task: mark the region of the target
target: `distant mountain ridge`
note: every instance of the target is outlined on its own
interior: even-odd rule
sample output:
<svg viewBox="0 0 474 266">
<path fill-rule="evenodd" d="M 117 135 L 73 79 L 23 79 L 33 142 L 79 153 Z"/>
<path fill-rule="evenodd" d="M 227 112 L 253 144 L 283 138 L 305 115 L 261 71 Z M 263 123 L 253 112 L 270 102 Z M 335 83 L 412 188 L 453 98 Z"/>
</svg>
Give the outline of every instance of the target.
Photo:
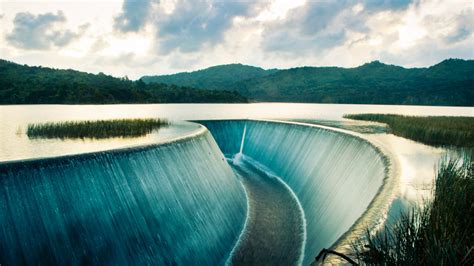
<svg viewBox="0 0 474 266">
<path fill-rule="evenodd" d="M 216 66 L 198 71 L 162 76 L 147 76 L 142 78 L 145 83 L 159 82 L 169 84 L 216 90 L 227 90 L 236 91 L 254 101 L 283 102 L 332 103 L 377 104 L 443 105 L 452 106 L 474 106 L 474 60 L 448 59 L 428 68 L 406 68 L 374 61 L 354 68 L 328 67 L 302 67 L 278 70 L 265 70 L 260 68 L 238 64 Z"/>
<path fill-rule="evenodd" d="M 189 88 L 170 84 L 145 84 L 142 80 L 132 81 L 127 78 L 116 78 L 102 73 L 93 74 L 72 70 L 65 70 L 42 67 L 34 67 L 18 64 L 0 59 L 0 104 L 103 104 L 126 103 L 244 103 L 248 100 L 238 93 L 220 90 L 209 90 Z"/>
<path fill-rule="evenodd" d="M 273 69 L 267 70 L 257 67 L 235 64 L 216 66 L 197 71 L 159 76 L 146 76 L 136 81 L 132 81 L 125 78 L 116 78 L 102 73 L 92 74 L 68 69 L 64 70 L 41 67 L 32 67 L 15 63 L 0 59 L 0 104 L 78 104 L 91 103 L 95 104 L 118 103 L 236 103 L 252 101 L 261 102 L 341 103 L 364 104 L 395 104 L 451 106 L 474 106 L 474 60 L 448 59 L 430 67 L 422 68 L 405 68 L 375 61 L 353 68 L 329 67 L 300 67 L 288 69 Z"/>
</svg>

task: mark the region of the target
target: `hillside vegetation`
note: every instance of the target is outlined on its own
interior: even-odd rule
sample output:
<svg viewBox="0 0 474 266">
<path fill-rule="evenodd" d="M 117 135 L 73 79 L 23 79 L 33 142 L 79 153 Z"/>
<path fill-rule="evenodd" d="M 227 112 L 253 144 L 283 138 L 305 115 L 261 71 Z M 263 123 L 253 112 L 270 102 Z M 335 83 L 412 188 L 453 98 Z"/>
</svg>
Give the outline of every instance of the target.
<svg viewBox="0 0 474 266">
<path fill-rule="evenodd" d="M 62 70 L 40 67 L 33 67 L 13 63 L 0 59 L 0 104 L 100 104 L 123 103 L 224 103 L 247 102 L 247 99 L 236 92 L 222 91 L 212 91 L 201 89 L 196 89 L 166 84 L 145 84 L 142 80 L 132 81 L 125 78 L 117 78 L 101 73 L 96 75 L 72 70 Z"/>
<path fill-rule="evenodd" d="M 216 66 L 201 70 L 190 72 L 179 73 L 170 75 L 154 76 L 146 76 L 142 77 L 142 80 L 147 83 L 157 83 L 172 84 L 197 88 L 203 88 L 213 90 L 222 90 L 226 88 L 235 87 L 234 84 L 244 80 L 264 77 L 278 71 L 274 69 L 270 70 L 265 70 L 261 68 L 239 64 L 230 64 L 226 65 Z"/>
<path fill-rule="evenodd" d="M 144 82 L 162 82 L 167 84 L 184 85 L 199 88 L 207 88 L 217 90 L 234 90 L 254 101 L 285 102 L 330 103 L 379 104 L 445 105 L 458 106 L 474 106 L 474 60 L 449 59 L 428 68 L 405 68 L 393 65 L 389 65 L 376 61 L 353 68 L 327 67 L 302 67 L 284 70 L 267 70 L 241 65 L 232 65 L 218 66 L 194 72 L 163 76 L 144 77 Z M 241 74 L 250 72 L 254 74 Z"/>
</svg>

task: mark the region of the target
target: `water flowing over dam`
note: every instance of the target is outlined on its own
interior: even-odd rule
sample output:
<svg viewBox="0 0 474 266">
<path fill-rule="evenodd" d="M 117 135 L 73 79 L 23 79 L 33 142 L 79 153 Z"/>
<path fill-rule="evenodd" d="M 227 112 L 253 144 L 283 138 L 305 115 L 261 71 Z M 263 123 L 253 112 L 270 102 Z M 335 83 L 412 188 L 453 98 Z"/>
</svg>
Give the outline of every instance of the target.
<svg viewBox="0 0 474 266">
<path fill-rule="evenodd" d="M 330 247 L 360 218 L 378 192 L 386 176 L 386 162 L 378 150 L 364 139 L 321 127 L 284 122 L 249 120 L 207 120 L 198 122 L 205 126 L 191 134 L 165 143 L 78 155 L 0 163 L 0 264 L 114 264 L 203 265 L 281 264 L 288 265 L 310 264 L 321 249 Z"/>
<path fill-rule="evenodd" d="M 0 262 L 5 265 L 32 264 L 52 265 L 61 264 L 104 264 L 213 265 L 225 263 L 242 229 L 246 215 L 246 197 L 241 184 L 227 163 L 209 132 L 202 127 L 200 132 L 191 137 L 167 144 L 73 156 L 0 164 Z"/>
<path fill-rule="evenodd" d="M 306 232 L 303 264 L 308 265 L 322 248 L 330 247 L 339 237 L 345 233 L 364 212 L 378 191 L 385 177 L 385 165 L 382 157 L 374 147 L 362 139 L 325 129 L 301 125 L 266 121 L 228 120 L 224 121 L 201 121 L 211 132 L 222 150 L 227 156 L 238 153 L 243 142 L 242 152 L 249 162 L 262 170 L 280 178 L 287 184 L 296 195 L 304 211 Z M 240 139 L 245 128 L 245 140 Z"/>
</svg>

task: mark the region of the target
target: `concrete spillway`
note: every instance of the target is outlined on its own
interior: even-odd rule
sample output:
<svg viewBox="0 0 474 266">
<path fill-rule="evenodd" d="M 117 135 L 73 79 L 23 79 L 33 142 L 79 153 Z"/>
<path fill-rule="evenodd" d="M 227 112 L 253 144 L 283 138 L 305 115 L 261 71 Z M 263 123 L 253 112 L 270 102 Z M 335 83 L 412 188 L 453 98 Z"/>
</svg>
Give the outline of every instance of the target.
<svg viewBox="0 0 474 266">
<path fill-rule="evenodd" d="M 0 164 L 0 264 L 11 265 L 27 264 L 31 265 L 82 264 L 107 264 L 116 265 L 125 264 L 140 265 L 145 264 L 168 265 L 209 265 L 224 264 L 242 230 L 246 215 L 246 197 L 241 184 L 227 163 L 212 137 L 206 129 L 202 128 L 191 136 L 166 144 L 83 155 Z"/>
<path fill-rule="evenodd" d="M 304 211 L 306 232 L 306 242 L 304 246 L 304 265 L 309 264 L 321 249 L 329 247 L 350 228 L 359 217 L 363 214 L 381 186 L 385 177 L 385 167 L 384 160 L 378 150 L 362 139 L 322 128 L 293 124 L 264 121 L 255 121 L 238 120 L 234 121 L 201 121 L 210 130 L 223 152 L 228 156 L 239 152 L 241 143 L 244 143 L 242 153 L 257 167 L 278 177 L 286 183 L 296 195 Z M 245 140 L 241 141 L 243 129 L 246 128 Z"/>
<path fill-rule="evenodd" d="M 233 264 L 310 264 L 319 249 L 329 247 L 344 234 L 365 211 L 381 186 L 386 175 L 385 162 L 378 150 L 362 139 L 326 129 L 302 125 L 265 121 L 234 120 L 230 121 L 201 121 L 209 130 L 203 128 L 185 137 L 163 144 L 55 158 L 13 162 L 0 164 L 0 263 L 11 264 L 74 264 L 83 263 L 106 264 L 138 264 L 221 265 L 227 262 Z"/>
</svg>

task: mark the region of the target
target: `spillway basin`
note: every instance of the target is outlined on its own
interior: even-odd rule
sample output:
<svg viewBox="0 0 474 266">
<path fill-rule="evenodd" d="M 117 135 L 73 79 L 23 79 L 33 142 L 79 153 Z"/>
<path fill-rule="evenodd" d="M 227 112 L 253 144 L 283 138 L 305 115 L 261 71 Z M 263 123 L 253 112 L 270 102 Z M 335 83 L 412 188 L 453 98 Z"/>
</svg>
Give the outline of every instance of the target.
<svg viewBox="0 0 474 266">
<path fill-rule="evenodd" d="M 233 265 L 297 265 L 301 263 L 302 255 L 304 247 L 305 233 L 304 216 L 298 201 L 291 191 L 282 181 L 275 177 L 271 177 L 243 158 L 238 164 L 232 164 L 233 169 L 240 176 L 246 190 L 249 206 L 247 217 L 246 226 L 240 240 L 235 249 L 229 261 Z"/>
</svg>

